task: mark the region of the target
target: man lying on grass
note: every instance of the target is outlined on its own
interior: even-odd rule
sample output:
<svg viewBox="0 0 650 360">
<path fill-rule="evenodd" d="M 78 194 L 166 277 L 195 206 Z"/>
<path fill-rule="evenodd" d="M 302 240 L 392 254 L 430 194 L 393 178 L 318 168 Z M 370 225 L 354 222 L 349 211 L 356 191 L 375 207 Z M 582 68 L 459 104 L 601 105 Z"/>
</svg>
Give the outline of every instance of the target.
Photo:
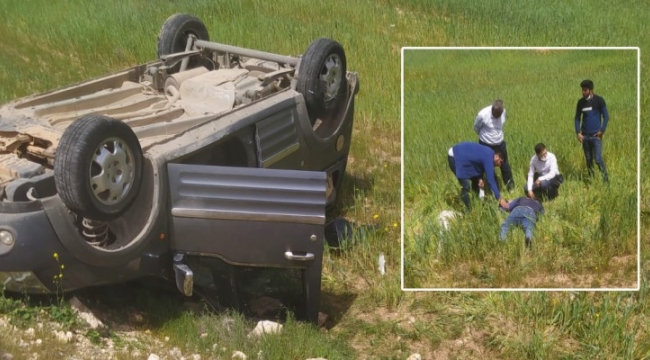
<svg viewBox="0 0 650 360">
<path fill-rule="evenodd" d="M 544 209 L 543 206 L 539 200 L 535 198 L 519 197 L 519 198 L 512 200 L 504 210 L 509 212 L 509 214 L 501 226 L 500 240 L 504 241 L 511 226 L 520 226 L 524 229 L 526 247 L 530 247 L 532 243 L 533 232 L 534 230 L 538 215 L 544 213 Z"/>
<path fill-rule="evenodd" d="M 500 153 L 494 151 L 486 146 L 471 142 L 463 142 L 455 145 L 448 150 L 448 161 L 450 170 L 454 173 L 461 186 L 461 198 L 468 210 L 471 208 L 469 196 L 470 186 L 476 192 L 478 192 L 479 187 L 483 187 L 483 176 L 486 176 L 488 184 L 500 206 L 507 209 L 508 205 L 507 201 L 500 196 L 495 177 L 494 167 L 499 167 L 503 161 Z"/>
</svg>

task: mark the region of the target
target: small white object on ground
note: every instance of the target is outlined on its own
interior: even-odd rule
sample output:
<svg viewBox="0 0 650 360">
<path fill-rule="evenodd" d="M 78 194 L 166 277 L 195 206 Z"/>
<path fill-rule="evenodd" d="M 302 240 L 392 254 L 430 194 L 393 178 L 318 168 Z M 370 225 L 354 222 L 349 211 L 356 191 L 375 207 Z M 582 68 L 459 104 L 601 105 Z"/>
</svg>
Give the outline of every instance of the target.
<svg viewBox="0 0 650 360">
<path fill-rule="evenodd" d="M 247 357 L 243 352 L 239 351 L 234 351 L 232 355 L 232 359 L 246 360 L 247 358 Z"/>
<path fill-rule="evenodd" d="M 438 216 L 438 221 L 440 225 L 444 230 L 448 231 L 450 227 L 450 222 L 451 220 L 461 216 L 461 214 L 457 212 L 449 210 L 443 210 Z"/>
<path fill-rule="evenodd" d="M 422 360 L 422 358 L 420 354 L 418 353 L 413 353 L 415 354 L 411 354 L 407 359 L 408 360 Z"/>
<path fill-rule="evenodd" d="M 91 310 L 76 297 L 72 297 L 69 301 L 69 303 L 74 310 L 80 318 L 86 322 L 92 329 L 96 329 L 104 326 L 102 322 L 93 314 Z"/>
<path fill-rule="evenodd" d="M 170 356 L 173 358 L 178 359 L 182 357 L 182 353 L 178 347 L 173 347 L 169 352 Z"/>
<path fill-rule="evenodd" d="M 282 325 L 278 323 L 271 321 L 267 320 L 263 320 L 258 322 L 256 326 L 248 335 L 248 337 L 256 336 L 260 336 L 264 334 L 270 334 L 279 333 L 282 329 Z"/>
<path fill-rule="evenodd" d="M 485 197 L 485 194 L 484 189 L 479 189 L 479 197 L 482 201 Z"/>
<path fill-rule="evenodd" d="M 378 260 L 378 269 L 381 275 L 385 275 L 385 266 L 386 262 L 385 259 L 385 255 L 382 253 L 380 253 Z"/>
<path fill-rule="evenodd" d="M 70 331 L 65 332 L 61 331 L 54 331 L 55 336 L 59 342 L 66 343 L 71 342 L 73 335 Z"/>
<path fill-rule="evenodd" d="M 148 358 L 148 360 L 160 360 L 160 357 L 158 355 L 154 354 L 150 354 Z"/>
<path fill-rule="evenodd" d="M 445 231 L 449 231 L 450 227 L 450 220 L 458 218 L 462 216 L 461 214 L 455 211 L 449 210 L 442 210 L 438 216 L 438 222 L 441 228 L 439 233 L 441 234 Z M 437 250 L 437 256 L 439 257 L 441 252 L 442 246 L 442 239 L 439 239 Z M 436 258 L 435 262 L 439 262 Z"/>
</svg>

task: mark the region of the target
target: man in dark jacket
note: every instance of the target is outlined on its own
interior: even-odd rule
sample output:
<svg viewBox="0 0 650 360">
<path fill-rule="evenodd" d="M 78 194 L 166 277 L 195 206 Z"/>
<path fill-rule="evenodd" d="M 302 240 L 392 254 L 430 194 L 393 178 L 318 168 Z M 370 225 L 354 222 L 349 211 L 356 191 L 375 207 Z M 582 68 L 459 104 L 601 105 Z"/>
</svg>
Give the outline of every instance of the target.
<svg viewBox="0 0 650 360">
<path fill-rule="evenodd" d="M 510 227 L 519 225 L 523 228 L 525 235 L 525 243 L 527 247 L 531 246 L 534 228 L 537 220 L 537 216 L 544 213 L 544 209 L 543 206 L 539 200 L 535 198 L 520 197 L 510 202 L 508 208 L 504 209 L 510 213 L 501 226 L 500 240 L 505 240 Z"/>
<path fill-rule="evenodd" d="M 495 178 L 494 167 L 500 166 L 503 161 L 500 154 L 485 146 L 476 143 L 468 142 L 463 142 L 453 146 L 448 152 L 448 161 L 450 169 L 455 175 L 462 187 L 461 194 L 461 198 L 468 210 L 471 208 L 469 198 L 470 184 L 476 191 L 477 187 L 483 187 L 483 176 L 486 176 L 488 184 L 500 206 L 507 208 L 507 201 L 501 197 Z"/>
<path fill-rule="evenodd" d="M 593 92 L 594 85 L 591 80 L 583 80 L 580 85 L 582 89 L 583 97 L 578 100 L 575 115 L 575 130 L 577 135 L 578 141 L 582 143 L 589 174 L 593 176 L 593 161 L 595 161 L 603 175 L 603 181 L 608 183 L 608 175 L 604 161 L 602 157 L 602 137 L 606 130 L 609 119 L 609 115 L 607 109 L 604 99 Z"/>
</svg>

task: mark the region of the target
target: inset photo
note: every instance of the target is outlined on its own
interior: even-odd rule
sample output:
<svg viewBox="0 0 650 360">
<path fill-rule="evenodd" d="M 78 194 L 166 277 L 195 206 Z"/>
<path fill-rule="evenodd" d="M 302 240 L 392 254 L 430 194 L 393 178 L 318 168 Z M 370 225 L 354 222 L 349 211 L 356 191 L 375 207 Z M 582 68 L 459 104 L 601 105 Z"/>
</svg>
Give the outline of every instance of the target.
<svg viewBox="0 0 650 360">
<path fill-rule="evenodd" d="M 489 48 L 402 48 L 402 290 L 638 290 L 640 271 L 639 207 L 640 113 L 640 49 L 631 47 L 601 48 Z"/>
</svg>

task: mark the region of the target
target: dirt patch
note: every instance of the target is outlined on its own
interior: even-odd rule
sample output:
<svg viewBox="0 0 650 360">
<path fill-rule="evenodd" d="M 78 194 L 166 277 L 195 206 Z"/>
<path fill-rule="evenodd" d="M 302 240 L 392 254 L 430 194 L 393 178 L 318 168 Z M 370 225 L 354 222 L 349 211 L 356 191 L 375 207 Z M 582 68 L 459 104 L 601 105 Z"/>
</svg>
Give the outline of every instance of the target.
<svg viewBox="0 0 650 360">
<path fill-rule="evenodd" d="M 497 354 L 493 353 L 484 347 L 483 344 L 490 335 L 485 330 L 477 330 L 470 326 L 467 326 L 464 330 L 460 338 L 451 340 L 443 340 L 440 345 L 432 354 L 431 359 L 447 359 L 451 358 L 468 359 L 492 359 L 497 358 Z"/>
<path fill-rule="evenodd" d="M 628 255 L 624 256 L 615 256 L 611 258 L 609 262 L 609 266 L 622 267 L 628 266 L 632 263 L 636 264 L 636 263 L 638 259 L 636 255 Z"/>
<path fill-rule="evenodd" d="M 444 318 L 450 314 L 456 314 L 461 317 L 464 313 L 463 308 L 451 306 L 444 308 L 444 314 L 422 309 L 414 310 L 411 306 L 403 305 L 395 309 L 383 307 L 376 308 L 371 312 L 366 312 L 361 309 L 355 309 L 351 315 L 356 319 L 379 328 L 389 327 L 393 329 L 388 333 L 382 332 L 368 336 L 359 334 L 353 338 L 351 345 L 362 357 L 372 352 L 377 355 L 381 354 L 371 345 L 375 339 L 381 338 L 381 342 L 384 346 L 400 344 L 401 349 L 405 349 L 401 354 L 405 358 L 410 354 L 420 354 L 422 359 L 447 359 L 451 358 L 466 359 L 498 359 L 499 355 L 485 346 L 490 336 L 490 329 L 499 329 L 499 331 L 511 331 L 517 326 L 501 315 L 490 321 L 489 329 L 478 329 L 474 324 L 466 324 L 459 336 L 449 339 L 441 339 L 431 332 L 438 327 L 428 328 L 432 324 L 440 324 L 443 328 L 447 322 Z M 413 293 L 412 300 L 421 297 L 431 296 L 431 293 Z M 440 329 L 441 333 L 449 335 L 454 332 Z"/>
<path fill-rule="evenodd" d="M 593 288 L 636 288 L 638 285 L 636 280 L 636 276 L 631 276 L 630 274 L 626 274 L 626 270 L 631 264 L 635 264 L 637 260 L 636 256 L 623 256 L 612 258 L 609 263 L 610 268 L 608 272 L 599 272 L 595 271 L 591 273 L 584 272 L 580 274 L 576 274 L 570 275 L 562 273 L 554 274 L 542 274 L 535 276 L 528 277 L 525 282 L 525 287 L 536 288 L 582 288 L 586 289 Z"/>
<path fill-rule="evenodd" d="M 365 291 L 369 290 L 370 286 L 369 282 L 364 278 L 362 277 L 355 277 L 357 278 L 351 280 L 350 286 L 354 292 L 362 293 Z"/>
<path fill-rule="evenodd" d="M 431 359 L 433 352 L 431 344 L 425 336 L 419 339 L 413 339 L 410 335 L 414 330 L 416 325 L 416 321 L 425 322 L 432 322 L 436 321 L 436 316 L 429 314 L 413 312 L 405 306 L 392 310 L 385 307 L 380 307 L 375 309 L 371 312 L 362 312 L 362 309 L 358 309 L 351 315 L 356 319 L 361 321 L 367 324 L 381 328 L 389 326 L 393 330 L 388 333 L 380 333 L 369 335 L 358 335 L 353 338 L 350 345 L 355 349 L 360 358 L 366 358 L 369 354 L 374 355 L 379 355 L 383 353 L 396 351 L 395 348 L 404 348 L 403 344 L 407 344 L 407 351 L 396 350 L 405 358 L 412 354 L 419 353 L 422 359 Z M 381 350 L 372 345 L 376 340 L 383 345 Z M 394 331 L 397 327 L 400 331 Z"/>
<path fill-rule="evenodd" d="M 376 308 L 372 313 L 356 311 L 353 316 L 359 320 L 363 321 L 367 323 L 372 324 L 376 323 L 380 321 L 385 322 L 394 322 L 399 323 L 408 321 L 408 317 L 414 315 L 407 312 L 401 312 L 398 310 L 391 310 L 385 307 Z"/>
<path fill-rule="evenodd" d="M 370 150 L 373 158 L 377 159 L 380 164 L 400 164 L 401 160 L 400 147 L 394 145 L 392 141 L 386 140 L 380 140 L 380 147 L 375 147 Z"/>
<path fill-rule="evenodd" d="M 563 289 L 571 288 L 580 289 L 602 289 L 634 288 L 638 287 L 636 272 L 629 269 L 636 267 L 637 257 L 633 255 L 627 255 L 611 258 L 607 269 L 584 269 L 577 273 L 531 273 L 526 275 L 521 279 L 521 283 L 506 283 L 501 286 L 494 287 L 494 289 L 507 288 L 521 288 L 538 289 L 542 288 Z M 491 288 L 490 283 L 481 281 L 480 274 L 475 273 L 482 266 L 469 262 L 454 264 L 453 271 L 437 271 L 435 279 L 430 275 L 425 279 L 420 279 L 423 288 Z M 496 273 L 499 268 L 487 268 L 487 273 Z"/>
<path fill-rule="evenodd" d="M 524 287 L 529 288 L 557 288 L 578 287 L 582 287 L 587 286 L 591 283 L 586 282 L 584 275 L 577 279 L 563 273 L 559 273 L 557 274 L 541 274 L 536 276 L 528 277 L 525 281 Z"/>
</svg>

